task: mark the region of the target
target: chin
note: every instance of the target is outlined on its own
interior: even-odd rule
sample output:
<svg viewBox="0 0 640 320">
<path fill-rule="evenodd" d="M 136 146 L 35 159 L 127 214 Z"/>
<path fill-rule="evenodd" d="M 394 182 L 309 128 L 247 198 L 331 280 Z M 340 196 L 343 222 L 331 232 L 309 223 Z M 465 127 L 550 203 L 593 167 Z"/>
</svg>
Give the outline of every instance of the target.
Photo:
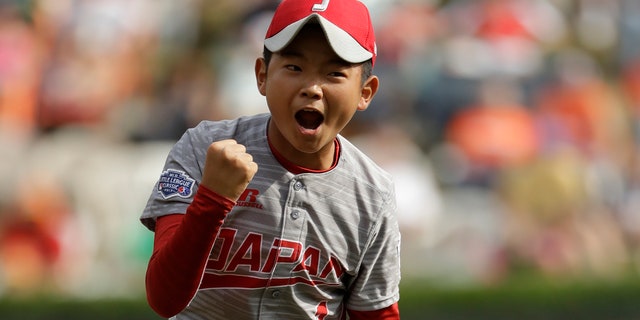
<svg viewBox="0 0 640 320">
<path fill-rule="evenodd" d="M 315 138 L 313 139 L 308 139 L 297 137 L 296 136 L 296 140 L 290 141 L 291 146 L 297 151 L 301 153 L 310 154 L 314 154 L 320 152 L 326 145 L 320 142 L 322 141 Z"/>
</svg>

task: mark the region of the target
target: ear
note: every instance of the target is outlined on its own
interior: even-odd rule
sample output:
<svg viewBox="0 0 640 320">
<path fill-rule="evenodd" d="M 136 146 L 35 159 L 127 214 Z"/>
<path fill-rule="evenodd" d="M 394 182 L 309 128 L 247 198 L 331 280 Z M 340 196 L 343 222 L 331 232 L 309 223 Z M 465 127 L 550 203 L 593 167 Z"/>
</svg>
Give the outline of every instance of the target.
<svg viewBox="0 0 640 320">
<path fill-rule="evenodd" d="M 266 89 L 267 69 L 267 65 L 265 59 L 261 57 L 257 59 L 256 60 L 254 70 L 257 83 L 258 89 L 261 95 L 266 96 Z"/>
<path fill-rule="evenodd" d="M 376 75 L 371 75 L 365 82 L 362 88 L 360 101 L 359 101 L 357 110 L 362 111 L 366 110 L 373 98 L 377 92 L 379 87 L 379 79 Z"/>
</svg>

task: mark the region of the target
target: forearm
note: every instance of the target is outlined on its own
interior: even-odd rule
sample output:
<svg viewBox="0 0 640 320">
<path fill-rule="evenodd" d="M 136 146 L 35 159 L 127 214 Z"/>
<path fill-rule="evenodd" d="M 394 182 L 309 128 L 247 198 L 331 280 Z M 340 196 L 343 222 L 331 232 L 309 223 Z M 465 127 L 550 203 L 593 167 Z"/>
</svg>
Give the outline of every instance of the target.
<svg viewBox="0 0 640 320">
<path fill-rule="evenodd" d="M 200 284 L 211 249 L 224 218 L 231 209 L 235 203 L 201 186 L 186 214 L 164 216 L 157 220 L 154 242 L 154 249 L 147 268 L 146 281 L 147 299 L 151 308 L 163 317 L 170 317 L 178 313 L 186 307 L 195 294 Z"/>
</svg>

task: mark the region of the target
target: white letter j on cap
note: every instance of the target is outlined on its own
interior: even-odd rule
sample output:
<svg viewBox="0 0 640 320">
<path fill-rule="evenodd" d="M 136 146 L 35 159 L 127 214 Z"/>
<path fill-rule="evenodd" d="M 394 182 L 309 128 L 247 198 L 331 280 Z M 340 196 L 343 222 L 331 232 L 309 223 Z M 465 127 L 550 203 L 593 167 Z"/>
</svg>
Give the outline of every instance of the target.
<svg viewBox="0 0 640 320">
<path fill-rule="evenodd" d="M 327 8 L 329 4 L 330 0 L 323 0 L 321 4 L 316 4 L 312 7 L 312 11 L 325 11 Z"/>
</svg>

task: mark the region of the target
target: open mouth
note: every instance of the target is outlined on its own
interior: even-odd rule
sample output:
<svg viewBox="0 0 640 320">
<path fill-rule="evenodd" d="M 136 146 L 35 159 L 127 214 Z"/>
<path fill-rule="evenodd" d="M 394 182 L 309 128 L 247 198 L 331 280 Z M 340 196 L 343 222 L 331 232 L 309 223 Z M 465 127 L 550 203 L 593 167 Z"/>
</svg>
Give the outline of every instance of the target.
<svg viewBox="0 0 640 320">
<path fill-rule="evenodd" d="M 296 120 L 300 126 L 304 128 L 304 129 L 313 130 L 317 129 L 324 121 L 324 116 L 320 112 L 313 110 L 299 110 L 295 115 Z"/>
</svg>

